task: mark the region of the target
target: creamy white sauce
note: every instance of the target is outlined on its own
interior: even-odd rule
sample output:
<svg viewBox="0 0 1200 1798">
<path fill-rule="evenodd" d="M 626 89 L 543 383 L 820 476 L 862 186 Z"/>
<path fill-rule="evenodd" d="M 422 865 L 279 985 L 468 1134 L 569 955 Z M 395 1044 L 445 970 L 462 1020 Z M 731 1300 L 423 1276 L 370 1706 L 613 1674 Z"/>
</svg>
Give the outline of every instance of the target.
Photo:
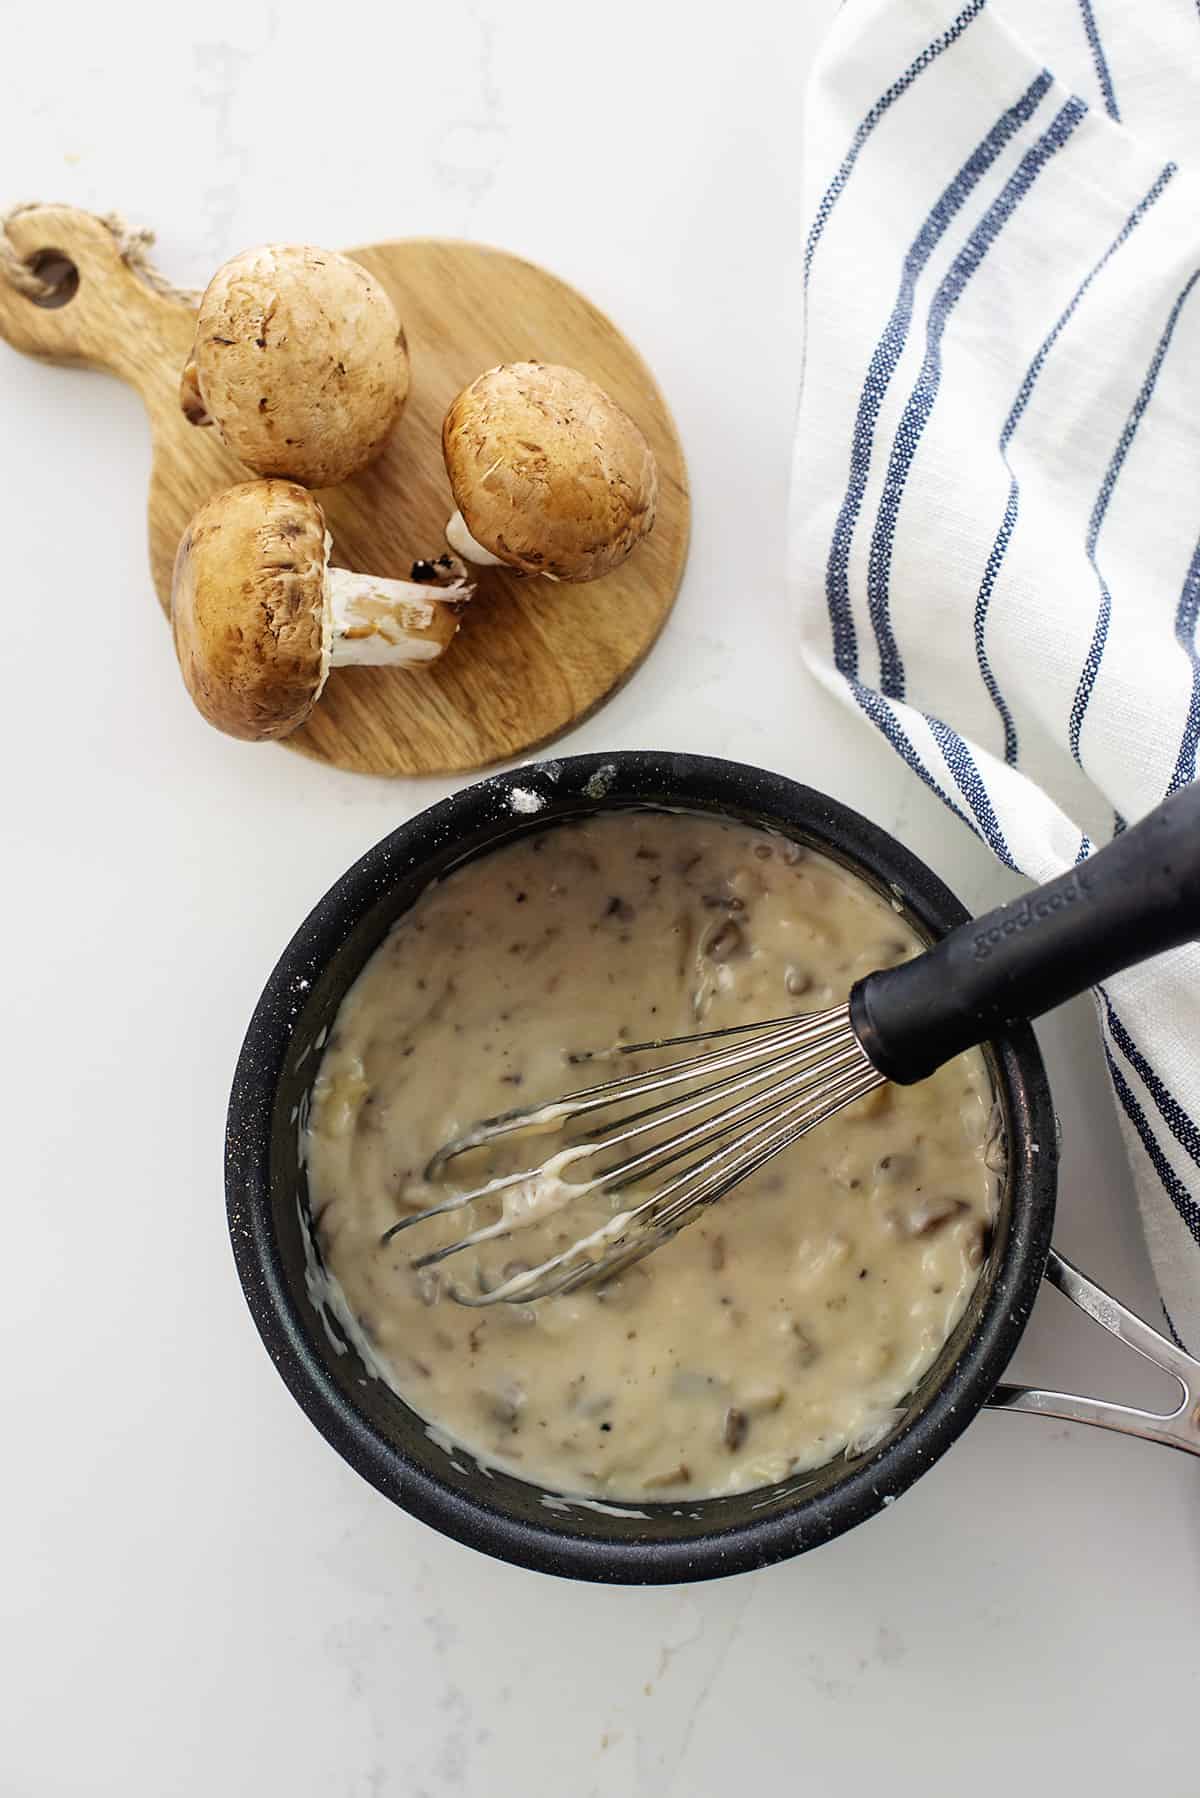
<svg viewBox="0 0 1200 1798">
<path fill-rule="evenodd" d="M 381 1373 L 445 1441 L 556 1491 L 592 1500 L 675 1501 L 771 1484 L 880 1437 L 959 1319 L 978 1274 L 1000 1167 L 988 1133 L 992 1099 L 982 1056 L 966 1055 L 916 1089 L 883 1088 L 780 1155 L 665 1247 L 605 1287 L 540 1301 L 470 1309 L 453 1303 L 449 1289 L 522 1291 L 532 1268 L 582 1237 L 610 1241 L 645 1194 L 635 1185 L 615 1199 L 584 1188 L 596 1169 L 560 1154 L 541 1178 L 502 1182 L 562 1150 L 560 1135 L 524 1131 L 456 1163 L 434 1190 L 421 1177 L 430 1155 L 481 1117 L 546 1102 L 617 1069 L 571 1066 L 568 1053 L 833 1005 L 861 974 L 916 953 L 919 943 L 886 901 L 831 861 L 759 832 L 685 815 L 628 813 L 550 829 L 458 870 L 423 896 L 372 958 L 340 1009 L 314 1085 L 305 1149 L 313 1214 L 339 1317 L 371 1371 Z M 494 1181 L 497 1189 L 473 1206 L 406 1231 L 381 1248 L 380 1236 L 413 1207 Z M 412 1271 L 413 1255 L 499 1221 L 517 1228 L 429 1271 Z"/>
</svg>

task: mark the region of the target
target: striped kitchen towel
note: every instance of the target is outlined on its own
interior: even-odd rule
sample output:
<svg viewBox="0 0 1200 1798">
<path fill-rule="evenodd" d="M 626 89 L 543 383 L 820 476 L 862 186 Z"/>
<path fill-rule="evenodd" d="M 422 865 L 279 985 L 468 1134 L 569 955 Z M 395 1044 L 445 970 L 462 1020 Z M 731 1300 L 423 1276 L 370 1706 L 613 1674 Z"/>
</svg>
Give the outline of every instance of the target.
<svg viewBox="0 0 1200 1798">
<path fill-rule="evenodd" d="M 848 0 L 839 13 L 811 84 L 806 125 L 805 365 L 794 472 L 789 558 L 806 656 L 818 675 L 1003 862 L 1040 882 L 1058 874 L 1196 774 L 1200 718 L 1200 187 L 1186 165 L 1200 125 L 1193 74 L 1200 60 L 1200 9 L 1189 0 Z M 1167 1316 L 1179 1339 L 1200 1350 L 1200 948 L 1189 947 L 1109 981 L 1096 995 L 1104 1048 Z"/>
</svg>

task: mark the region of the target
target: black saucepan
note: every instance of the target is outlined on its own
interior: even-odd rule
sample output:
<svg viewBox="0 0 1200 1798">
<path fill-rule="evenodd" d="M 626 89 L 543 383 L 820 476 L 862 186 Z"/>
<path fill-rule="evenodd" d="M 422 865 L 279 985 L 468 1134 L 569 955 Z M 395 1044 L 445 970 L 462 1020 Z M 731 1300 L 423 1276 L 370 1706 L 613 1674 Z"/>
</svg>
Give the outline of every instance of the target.
<svg viewBox="0 0 1200 1798">
<path fill-rule="evenodd" d="M 887 1436 L 870 1449 L 756 1492 L 676 1505 L 583 1506 L 501 1473 L 481 1474 L 468 1454 L 442 1447 L 420 1417 L 366 1368 L 332 1316 L 318 1311 L 309 1293 L 313 1245 L 298 1137 L 322 1042 L 344 995 L 389 928 L 429 883 L 465 861 L 565 820 L 624 807 L 686 809 L 770 828 L 834 857 L 896 903 L 919 934 L 932 941 L 968 915 L 947 887 L 899 842 L 855 812 L 813 790 L 755 768 L 689 755 L 625 752 L 552 761 L 495 776 L 426 811 L 375 846 L 321 900 L 287 947 L 267 984 L 250 1024 L 232 1088 L 226 1150 L 227 1212 L 237 1266 L 254 1320 L 285 1382 L 317 1427 L 352 1466 L 404 1509 L 464 1543 L 529 1568 L 606 1582 L 651 1583 L 703 1579 L 761 1566 L 822 1544 L 872 1515 L 908 1487 L 946 1450 L 992 1396 L 1027 1322 L 1049 1254 L 1056 1181 L 1056 1126 L 1043 1065 L 1031 1030 L 1016 1028 L 986 1048 L 1006 1138 L 1008 1172 L 989 1253 L 964 1318 Z M 1054 1410 L 1050 1396 L 1005 1388 L 997 1401 Z"/>
</svg>

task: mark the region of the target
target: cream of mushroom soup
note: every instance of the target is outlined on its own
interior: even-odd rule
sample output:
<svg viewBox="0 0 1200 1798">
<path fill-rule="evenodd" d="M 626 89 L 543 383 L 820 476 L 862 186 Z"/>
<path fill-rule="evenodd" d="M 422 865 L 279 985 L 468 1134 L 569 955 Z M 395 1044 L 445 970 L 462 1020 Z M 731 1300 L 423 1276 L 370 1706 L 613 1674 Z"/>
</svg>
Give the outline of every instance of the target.
<svg viewBox="0 0 1200 1798">
<path fill-rule="evenodd" d="M 747 1490 L 814 1467 L 877 1434 L 934 1359 L 963 1312 L 982 1261 L 998 1190 L 988 1142 L 993 1098 L 982 1054 L 967 1053 L 916 1088 L 882 1088 L 777 1157 L 663 1248 L 607 1285 L 537 1302 L 468 1309 L 451 1297 L 454 1282 L 484 1291 L 599 1226 L 632 1199 L 580 1198 L 437 1268 L 414 1273 L 410 1257 L 462 1232 L 463 1215 L 426 1222 L 380 1246 L 396 1219 L 443 1194 L 422 1182 L 429 1156 L 474 1120 L 586 1084 L 568 1058 L 575 1051 L 817 1009 L 842 1001 L 857 977 L 920 952 L 921 942 L 885 900 L 841 865 L 777 836 L 702 816 L 624 811 L 549 828 L 466 865 L 424 893 L 375 952 L 341 1006 L 313 1090 L 305 1148 L 312 1214 L 323 1262 L 391 1385 L 429 1423 L 473 1453 L 541 1486 L 594 1499 L 670 1501 Z M 474 1156 L 468 1183 L 536 1161 L 554 1141 L 525 1138 Z"/>
</svg>

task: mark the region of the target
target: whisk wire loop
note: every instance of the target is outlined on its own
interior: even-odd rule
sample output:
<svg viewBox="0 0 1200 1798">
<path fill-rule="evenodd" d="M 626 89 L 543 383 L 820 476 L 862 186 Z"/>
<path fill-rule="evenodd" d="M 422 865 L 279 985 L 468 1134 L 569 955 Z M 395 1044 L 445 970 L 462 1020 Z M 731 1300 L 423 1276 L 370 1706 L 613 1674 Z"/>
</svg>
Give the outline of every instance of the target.
<svg viewBox="0 0 1200 1798">
<path fill-rule="evenodd" d="M 426 1167 L 426 1181 L 438 1180 L 456 1158 L 521 1132 L 563 1131 L 607 1107 L 652 1101 L 579 1139 L 571 1138 L 538 1165 L 493 1178 L 401 1218 L 382 1236 L 384 1243 L 417 1224 L 489 1200 L 500 1201 L 500 1215 L 413 1259 L 413 1268 L 428 1268 L 521 1227 L 573 1200 L 599 1192 L 614 1199 L 632 1186 L 666 1181 L 533 1269 L 516 1272 L 489 1291 L 452 1293 L 463 1304 L 526 1303 L 573 1290 L 586 1282 L 610 1279 L 674 1235 L 709 1205 L 827 1118 L 884 1083 L 858 1043 L 844 1007 L 627 1045 L 575 1057 L 578 1065 L 716 1042 L 722 1045 L 582 1088 L 550 1104 L 519 1108 L 484 1121 L 446 1143 Z M 584 1178 L 563 1179 L 575 1167 L 588 1169 Z"/>
</svg>

